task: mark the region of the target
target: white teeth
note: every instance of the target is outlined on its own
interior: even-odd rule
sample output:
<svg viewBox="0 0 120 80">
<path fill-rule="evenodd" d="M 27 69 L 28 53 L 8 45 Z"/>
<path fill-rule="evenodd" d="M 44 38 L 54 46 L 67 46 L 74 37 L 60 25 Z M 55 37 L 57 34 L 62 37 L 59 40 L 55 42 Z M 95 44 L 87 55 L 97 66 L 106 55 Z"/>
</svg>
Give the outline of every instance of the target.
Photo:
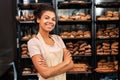
<svg viewBox="0 0 120 80">
<path fill-rule="evenodd" d="M 46 25 L 53 26 L 53 24 L 51 23 L 45 23 Z"/>
</svg>

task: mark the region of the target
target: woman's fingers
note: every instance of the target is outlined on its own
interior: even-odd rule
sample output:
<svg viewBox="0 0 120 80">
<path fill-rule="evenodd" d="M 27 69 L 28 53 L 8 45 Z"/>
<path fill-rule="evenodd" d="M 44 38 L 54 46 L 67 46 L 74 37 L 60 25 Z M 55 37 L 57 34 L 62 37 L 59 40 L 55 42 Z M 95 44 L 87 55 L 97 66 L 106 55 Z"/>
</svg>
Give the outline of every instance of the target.
<svg viewBox="0 0 120 80">
<path fill-rule="evenodd" d="M 64 54 L 64 61 L 69 64 L 72 60 L 72 58 L 70 53 L 67 49 Z"/>
<path fill-rule="evenodd" d="M 69 51 L 67 51 L 65 56 L 67 57 L 71 57 L 71 55 Z"/>
</svg>

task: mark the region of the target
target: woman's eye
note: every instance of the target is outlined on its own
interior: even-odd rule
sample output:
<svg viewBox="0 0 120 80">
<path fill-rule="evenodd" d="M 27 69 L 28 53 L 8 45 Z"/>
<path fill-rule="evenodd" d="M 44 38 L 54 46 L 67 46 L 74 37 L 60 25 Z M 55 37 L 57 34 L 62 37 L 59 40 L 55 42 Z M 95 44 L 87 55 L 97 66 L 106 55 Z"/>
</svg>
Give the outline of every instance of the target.
<svg viewBox="0 0 120 80">
<path fill-rule="evenodd" d="M 53 18 L 52 20 L 55 21 L 57 20 Z"/>
<path fill-rule="evenodd" d="M 45 19 L 49 19 L 49 17 L 45 17 Z"/>
</svg>

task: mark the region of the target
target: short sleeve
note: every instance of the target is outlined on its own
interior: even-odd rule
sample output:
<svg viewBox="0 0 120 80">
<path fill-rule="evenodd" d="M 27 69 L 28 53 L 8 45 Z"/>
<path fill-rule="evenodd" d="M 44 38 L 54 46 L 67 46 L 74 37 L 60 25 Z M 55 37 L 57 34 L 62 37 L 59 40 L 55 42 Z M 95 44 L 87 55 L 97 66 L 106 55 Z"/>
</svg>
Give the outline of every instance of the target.
<svg viewBox="0 0 120 80">
<path fill-rule="evenodd" d="M 31 57 L 37 54 L 41 54 L 41 53 L 38 43 L 39 43 L 37 39 L 35 38 L 30 39 L 27 43 L 28 47 L 28 53 L 30 56 Z"/>
</svg>

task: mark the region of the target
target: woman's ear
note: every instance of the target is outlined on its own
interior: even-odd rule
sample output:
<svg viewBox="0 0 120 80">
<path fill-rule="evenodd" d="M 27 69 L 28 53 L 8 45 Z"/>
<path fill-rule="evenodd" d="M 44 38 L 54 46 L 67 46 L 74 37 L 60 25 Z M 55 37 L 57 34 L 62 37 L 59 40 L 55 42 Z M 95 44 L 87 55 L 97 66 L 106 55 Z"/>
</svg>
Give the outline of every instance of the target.
<svg viewBox="0 0 120 80">
<path fill-rule="evenodd" d="M 38 24 L 40 21 L 40 19 L 38 17 L 36 21 Z"/>
</svg>

